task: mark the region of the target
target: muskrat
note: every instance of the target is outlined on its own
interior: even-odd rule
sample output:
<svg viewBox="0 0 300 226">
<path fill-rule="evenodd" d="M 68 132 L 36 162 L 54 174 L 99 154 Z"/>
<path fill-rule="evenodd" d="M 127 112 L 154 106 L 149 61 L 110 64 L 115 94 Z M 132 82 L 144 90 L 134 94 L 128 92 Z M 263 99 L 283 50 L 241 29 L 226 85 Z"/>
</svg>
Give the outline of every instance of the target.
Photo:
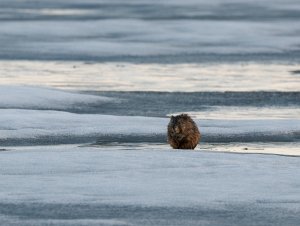
<svg viewBox="0 0 300 226">
<path fill-rule="evenodd" d="M 196 124 L 192 119 L 191 117 L 186 114 L 180 114 L 182 115 L 175 116 L 171 116 L 170 121 L 168 125 L 168 143 L 175 149 L 194 149 L 197 145 L 200 139 L 200 133 Z"/>
</svg>

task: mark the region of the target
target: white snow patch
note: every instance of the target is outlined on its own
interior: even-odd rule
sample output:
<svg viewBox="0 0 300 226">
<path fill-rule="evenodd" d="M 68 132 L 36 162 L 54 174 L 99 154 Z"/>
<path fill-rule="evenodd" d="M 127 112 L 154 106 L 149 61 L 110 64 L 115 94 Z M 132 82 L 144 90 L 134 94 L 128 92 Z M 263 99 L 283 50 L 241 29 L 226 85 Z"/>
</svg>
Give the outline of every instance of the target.
<svg viewBox="0 0 300 226">
<path fill-rule="evenodd" d="M 98 96 L 67 92 L 55 89 L 27 86 L 0 85 L 0 108 L 24 108 L 28 109 L 32 108 L 45 109 L 64 109 L 72 106 L 73 105 L 110 102 L 114 100 L 113 98 Z"/>
</svg>

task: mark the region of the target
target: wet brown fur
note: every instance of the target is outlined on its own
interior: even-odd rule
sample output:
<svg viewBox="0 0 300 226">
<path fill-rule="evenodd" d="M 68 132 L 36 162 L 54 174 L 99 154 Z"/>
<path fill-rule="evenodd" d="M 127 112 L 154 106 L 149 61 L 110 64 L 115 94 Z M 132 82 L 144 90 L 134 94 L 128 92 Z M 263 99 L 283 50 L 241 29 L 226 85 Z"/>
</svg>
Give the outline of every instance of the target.
<svg viewBox="0 0 300 226">
<path fill-rule="evenodd" d="M 196 124 L 191 118 L 191 117 L 186 114 L 182 114 L 177 116 L 172 116 L 168 125 L 168 143 L 175 149 L 193 149 L 196 147 L 200 140 L 200 133 Z"/>
</svg>

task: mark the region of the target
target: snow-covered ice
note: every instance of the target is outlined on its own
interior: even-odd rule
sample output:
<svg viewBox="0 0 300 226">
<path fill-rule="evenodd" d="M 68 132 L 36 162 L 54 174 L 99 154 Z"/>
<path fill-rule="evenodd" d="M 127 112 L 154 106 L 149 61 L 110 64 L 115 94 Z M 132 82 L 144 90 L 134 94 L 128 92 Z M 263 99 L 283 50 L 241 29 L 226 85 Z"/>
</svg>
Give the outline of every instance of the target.
<svg viewBox="0 0 300 226">
<path fill-rule="evenodd" d="M 149 145 L 141 146 L 125 146 L 113 147 L 107 146 L 79 147 L 72 145 L 62 146 L 12 147 L 10 151 L 0 152 L 1 172 L 1 201 L 9 201 L 60 202 L 67 200 L 71 202 L 121 203 L 126 204 L 153 205 L 190 206 L 198 204 L 225 202 L 230 202 L 236 200 L 240 202 L 270 200 L 276 201 L 300 199 L 294 195 L 300 195 L 296 185 L 300 185 L 298 180 L 289 180 L 292 178 L 296 179 L 300 172 L 298 167 L 300 158 L 277 157 L 277 156 L 227 154 L 221 153 L 185 151 L 175 151 L 164 145 L 153 146 Z M 6 194 L 17 193 L 22 190 L 19 196 L 11 197 Z M 265 181 L 265 183 L 256 183 L 254 187 L 250 184 L 255 181 Z M 73 188 L 74 192 L 68 192 L 68 188 Z M 269 167 L 268 173 L 263 171 Z M 83 195 L 89 193 L 90 197 Z M 233 187 L 235 191 L 231 193 Z M 184 193 L 184 197 L 179 196 Z"/>
<path fill-rule="evenodd" d="M 68 146 L 13 147 L 8 151 L 0 152 L 0 219 L 8 225 L 22 222 L 23 225 L 41 225 L 46 224 L 65 225 L 67 218 L 69 224 L 74 225 L 111 225 L 140 225 L 143 219 L 145 225 L 180 225 L 184 224 L 195 225 L 274 225 L 295 225 L 299 222 L 300 194 L 299 189 L 300 183 L 298 179 L 300 158 L 263 155 L 248 155 L 217 153 L 197 151 L 172 151 L 166 145 L 153 146 L 149 145 L 139 146 L 109 146 L 79 147 L 71 145 Z"/>
</svg>

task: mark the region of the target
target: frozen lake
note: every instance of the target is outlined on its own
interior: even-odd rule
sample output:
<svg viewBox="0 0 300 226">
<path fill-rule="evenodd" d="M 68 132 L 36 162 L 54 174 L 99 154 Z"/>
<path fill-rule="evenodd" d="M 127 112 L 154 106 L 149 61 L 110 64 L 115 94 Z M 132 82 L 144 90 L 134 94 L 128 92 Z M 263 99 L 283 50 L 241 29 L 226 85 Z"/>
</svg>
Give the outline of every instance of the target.
<svg viewBox="0 0 300 226">
<path fill-rule="evenodd" d="M 298 0 L 277 1 L 273 0 L 250 1 L 234 0 L 186 0 L 140 1 L 108 0 L 33 0 L 29 1 L 0 0 L 0 225 L 120 225 L 146 225 L 164 226 L 168 225 L 249 226 L 297 226 L 300 221 L 300 6 Z M 170 115 L 188 112 L 198 125 L 202 136 L 201 142 L 194 151 L 173 151 L 166 142 L 166 129 Z"/>
</svg>

